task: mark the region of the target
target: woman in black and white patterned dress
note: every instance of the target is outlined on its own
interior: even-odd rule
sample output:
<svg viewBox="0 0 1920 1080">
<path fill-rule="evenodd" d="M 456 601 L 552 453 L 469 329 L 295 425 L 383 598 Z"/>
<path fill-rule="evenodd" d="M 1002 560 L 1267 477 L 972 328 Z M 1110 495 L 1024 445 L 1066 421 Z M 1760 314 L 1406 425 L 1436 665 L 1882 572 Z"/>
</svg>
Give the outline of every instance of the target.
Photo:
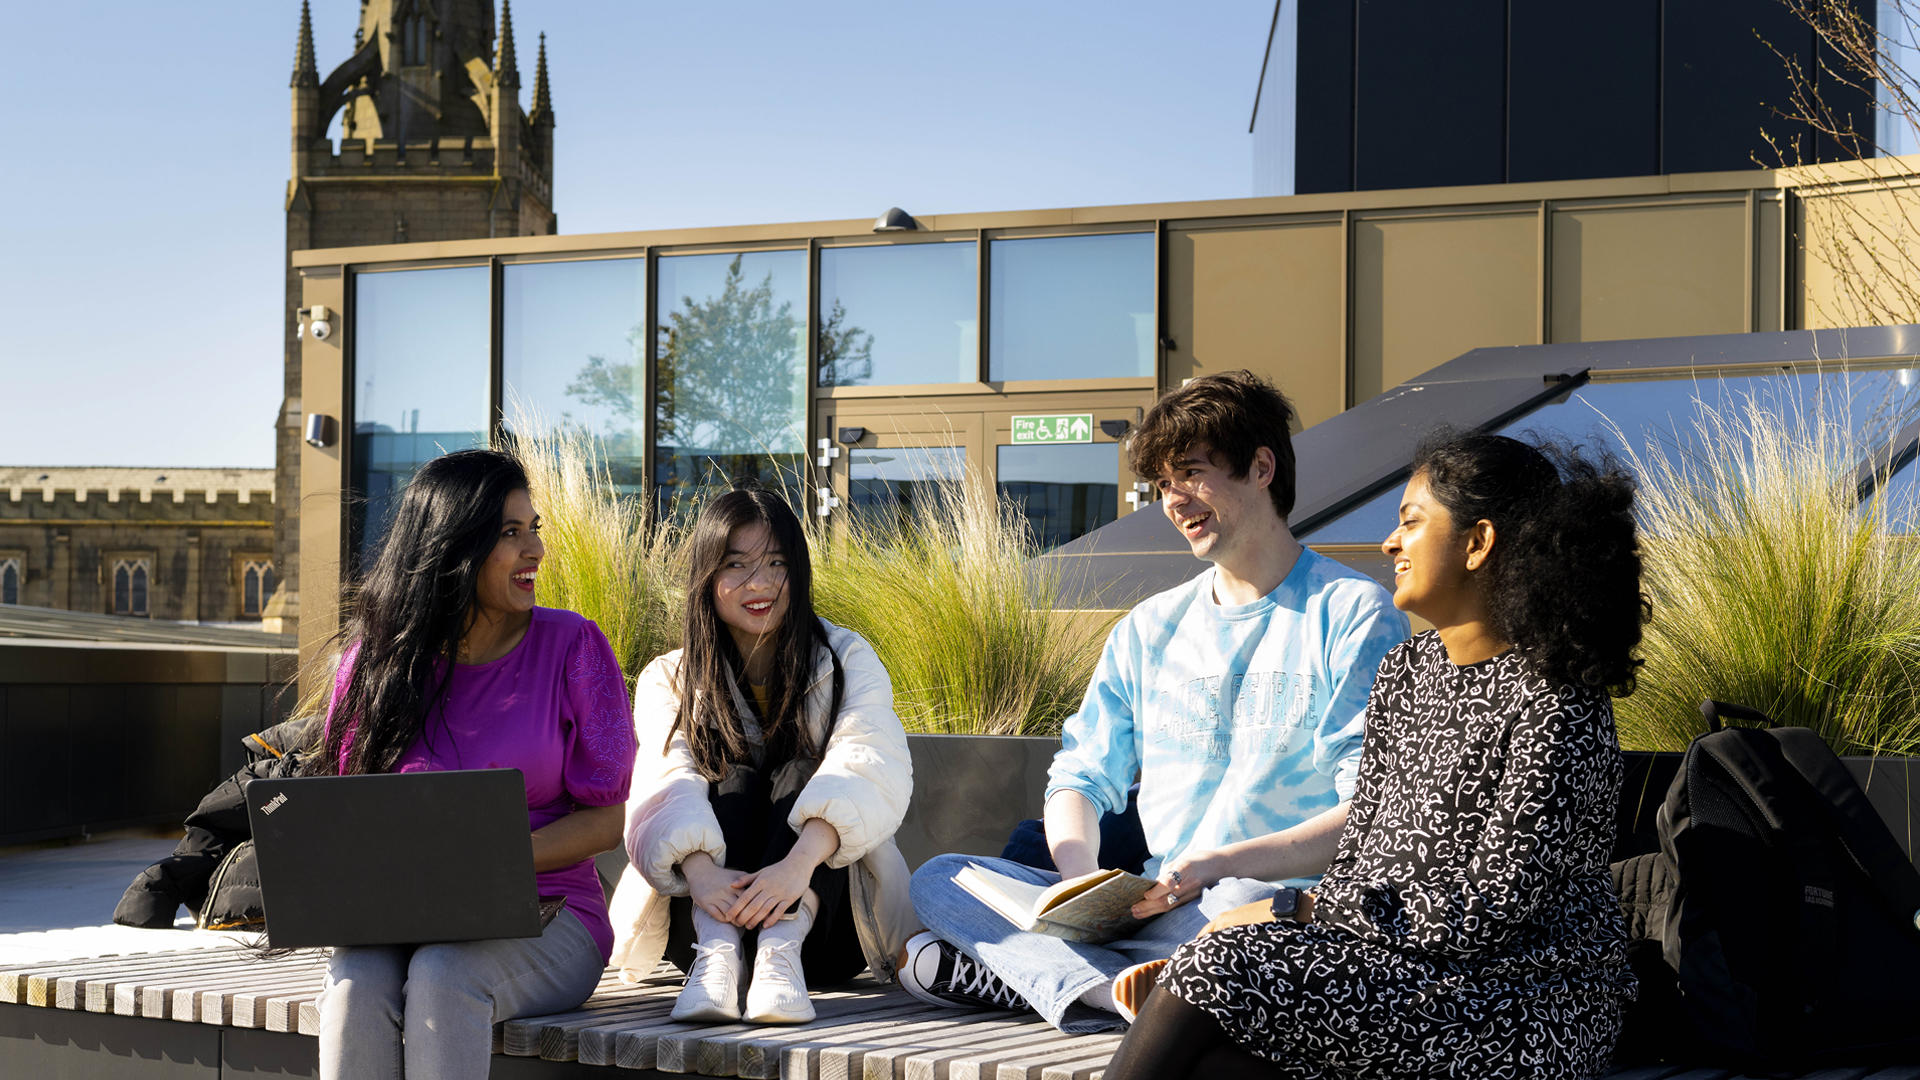
<svg viewBox="0 0 1920 1080">
<path fill-rule="evenodd" d="M 1189 1076 L 1581 1078 L 1605 1072 L 1633 982 L 1626 968 L 1624 927 L 1607 872 L 1621 771 L 1608 693 L 1630 691 L 1644 613 L 1629 477 L 1562 452 L 1558 466 L 1532 446 L 1502 436 L 1442 436 L 1421 447 L 1394 532 L 1382 546 L 1395 565 L 1395 604 L 1435 625 L 1386 656 L 1372 690 L 1359 783 L 1335 859 L 1320 885 L 1283 918 L 1286 898 L 1228 911 L 1170 960 L 1107 1073 L 1108 1080 Z"/>
</svg>

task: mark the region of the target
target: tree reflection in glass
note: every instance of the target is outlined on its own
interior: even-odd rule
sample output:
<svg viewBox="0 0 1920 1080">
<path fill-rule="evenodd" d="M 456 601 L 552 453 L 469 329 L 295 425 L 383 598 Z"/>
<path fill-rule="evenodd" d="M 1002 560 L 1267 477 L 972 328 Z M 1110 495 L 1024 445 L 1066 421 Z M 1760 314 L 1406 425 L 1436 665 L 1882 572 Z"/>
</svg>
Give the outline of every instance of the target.
<svg viewBox="0 0 1920 1080">
<path fill-rule="evenodd" d="M 704 490 L 752 479 L 781 490 L 798 507 L 804 480 L 805 386 L 804 318 L 795 313 L 795 300 L 804 297 L 805 254 L 801 252 L 760 252 L 731 255 L 672 256 L 660 259 L 659 297 L 679 295 L 679 304 L 661 314 L 656 355 L 655 403 L 656 493 L 660 506 L 677 515 L 692 512 Z"/>
</svg>

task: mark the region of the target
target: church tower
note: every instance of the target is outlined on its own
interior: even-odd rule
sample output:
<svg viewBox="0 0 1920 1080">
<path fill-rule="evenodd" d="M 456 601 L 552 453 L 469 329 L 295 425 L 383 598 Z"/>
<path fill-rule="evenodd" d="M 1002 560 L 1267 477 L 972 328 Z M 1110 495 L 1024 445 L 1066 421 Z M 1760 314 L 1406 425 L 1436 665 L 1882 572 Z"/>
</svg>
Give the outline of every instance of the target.
<svg viewBox="0 0 1920 1080">
<path fill-rule="evenodd" d="M 352 54 L 323 79 L 319 75 L 308 0 L 303 0 L 292 76 L 291 173 L 286 195 L 287 250 L 556 233 L 552 194 L 552 109 L 544 36 L 540 38 L 531 108 L 523 112 L 510 0 L 502 0 L 496 25 L 493 0 L 362 0 Z M 284 395 L 276 437 L 274 564 L 282 583 L 266 609 L 266 629 L 292 632 L 298 616 L 298 533 L 301 367 L 296 316 L 302 284 L 289 261 L 286 268 Z M 328 135 L 335 116 L 341 121 L 337 145 Z"/>
</svg>

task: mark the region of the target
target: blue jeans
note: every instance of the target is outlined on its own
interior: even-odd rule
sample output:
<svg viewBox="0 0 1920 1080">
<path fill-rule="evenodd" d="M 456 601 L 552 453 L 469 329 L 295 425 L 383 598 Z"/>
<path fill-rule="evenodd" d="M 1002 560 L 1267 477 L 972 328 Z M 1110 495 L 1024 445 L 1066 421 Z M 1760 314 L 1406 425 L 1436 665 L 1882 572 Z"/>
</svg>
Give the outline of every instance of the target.
<svg viewBox="0 0 1920 1080">
<path fill-rule="evenodd" d="M 1195 937 L 1207 921 L 1233 907 L 1273 896 L 1278 889 L 1265 881 L 1229 877 L 1205 891 L 1197 902 L 1187 902 L 1149 921 L 1134 937 L 1094 946 L 1020 930 L 952 880 L 957 871 L 970 862 L 1021 881 L 1050 885 L 1060 880 L 1061 875 L 1002 859 L 950 854 L 930 859 L 913 874 L 910 890 L 915 913 L 927 928 L 991 970 L 1061 1032 L 1074 1034 L 1123 1029 L 1119 1015 L 1076 1002 L 1082 994 L 1134 964 L 1168 957 L 1181 945 Z"/>
<path fill-rule="evenodd" d="M 492 1024 L 509 1018 L 565 1011 L 584 1001 L 595 989 L 605 964 L 596 941 L 572 911 L 561 911 L 538 937 L 410 946 L 359 946 L 334 949 L 319 1004 L 319 1072 L 323 1080 L 400 1080 L 458 1080 L 489 1075 Z"/>
</svg>

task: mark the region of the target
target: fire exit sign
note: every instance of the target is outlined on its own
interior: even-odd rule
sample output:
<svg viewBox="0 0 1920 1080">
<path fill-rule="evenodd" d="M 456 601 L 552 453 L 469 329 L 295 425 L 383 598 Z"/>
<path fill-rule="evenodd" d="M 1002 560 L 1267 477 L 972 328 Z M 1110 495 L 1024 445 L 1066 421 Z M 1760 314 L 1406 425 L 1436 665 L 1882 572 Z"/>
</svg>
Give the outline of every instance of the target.
<svg viewBox="0 0 1920 1080">
<path fill-rule="evenodd" d="M 1094 421 L 1092 413 L 1074 413 L 1068 414 L 1018 415 L 1012 417 L 1012 443 L 1016 445 L 1032 444 L 1087 443 L 1093 442 Z"/>
</svg>

